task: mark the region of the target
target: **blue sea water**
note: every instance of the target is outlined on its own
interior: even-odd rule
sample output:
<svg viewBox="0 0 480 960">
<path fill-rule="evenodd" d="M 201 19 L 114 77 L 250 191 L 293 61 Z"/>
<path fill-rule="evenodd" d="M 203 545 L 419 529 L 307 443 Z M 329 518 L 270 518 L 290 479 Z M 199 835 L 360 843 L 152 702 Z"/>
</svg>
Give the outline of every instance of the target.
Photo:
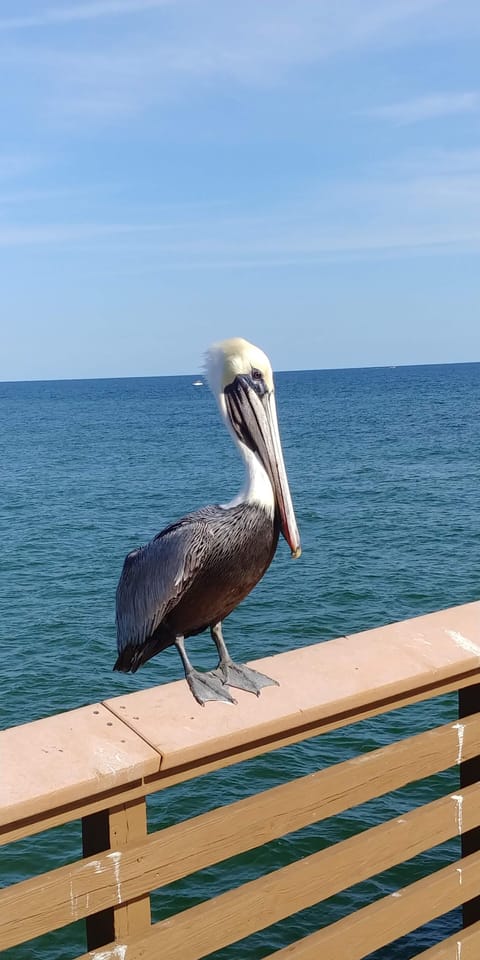
<svg viewBox="0 0 480 960">
<path fill-rule="evenodd" d="M 124 555 L 171 521 L 205 502 L 225 502 L 236 494 L 242 479 L 242 467 L 207 388 L 193 386 L 193 377 L 1 383 L 0 627 L 2 666 L 1 728 L 181 677 L 181 663 L 175 651 L 166 651 L 133 676 L 111 673 L 115 656 L 114 593 Z M 480 363 L 450 365 L 277 373 L 277 401 L 285 458 L 302 538 L 303 557 L 293 564 L 283 540 L 266 578 L 226 622 L 225 637 L 236 659 L 248 660 L 476 599 L 480 594 L 479 548 Z M 455 715 L 455 698 L 449 697 L 372 720 L 209 776 L 149 799 L 151 830 L 218 805 L 249 794 L 447 720 Z M 290 836 L 176 884 L 153 896 L 153 918 L 166 916 L 440 795 L 456 784 L 455 774 L 450 771 Z M 218 953 L 215 960 L 255 960 L 382 894 L 444 865 L 458 853 L 455 841 Z M 81 829 L 75 824 L 12 845 L 1 851 L 0 883 L 9 883 L 78 858 Z M 5 960 L 67 960 L 85 949 L 81 923 L 4 953 Z M 458 911 L 375 954 L 375 960 L 406 960 L 460 925 Z M 188 642 L 192 661 L 203 669 L 216 661 L 209 636 L 204 634 Z"/>
</svg>

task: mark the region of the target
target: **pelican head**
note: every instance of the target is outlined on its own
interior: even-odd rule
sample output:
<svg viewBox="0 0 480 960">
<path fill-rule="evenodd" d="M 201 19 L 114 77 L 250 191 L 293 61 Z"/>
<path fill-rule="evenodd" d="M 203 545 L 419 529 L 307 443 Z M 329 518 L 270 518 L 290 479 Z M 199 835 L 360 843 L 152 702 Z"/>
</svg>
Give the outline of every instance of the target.
<svg viewBox="0 0 480 960">
<path fill-rule="evenodd" d="M 282 453 L 276 410 L 273 375 L 270 361 L 263 351 L 242 338 L 232 338 L 212 345 L 207 353 L 206 367 L 209 384 L 216 397 L 221 413 L 243 456 L 251 474 L 266 474 L 280 520 L 281 530 L 295 559 L 301 555 L 300 540 Z"/>
</svg>

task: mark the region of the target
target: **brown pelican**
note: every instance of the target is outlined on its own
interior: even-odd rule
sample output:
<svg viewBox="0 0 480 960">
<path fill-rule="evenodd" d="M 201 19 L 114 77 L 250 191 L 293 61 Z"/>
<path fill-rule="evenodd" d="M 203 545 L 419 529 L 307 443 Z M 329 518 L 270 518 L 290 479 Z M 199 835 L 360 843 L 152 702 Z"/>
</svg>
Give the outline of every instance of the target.
<svg viewBox="0 0 480 960">
<path fill-rule="evenodd" d="M 154 655 L 174 644 L 182 660 L 186 679 L 195 699 L 202 705 L 209 700 L 235 702 L 225 685 L 259 694 L 262 687 L 277 682 L 256 671 L 232 661 L 223 639 L 221 623 L 261 579 L 272 560 L 281 530 L 295 559 L 301 554 L 300 541 L 283 459 L 277 421 L 272 370 L 269 360 L 261 350 L 240 337 L 213 344 L 207 354 L 206 372 L 222 416 L 242 456 L 246 470 L 245 484 L 239 495 L 228 504 L 209 506 L 195 511 L 167 527 L 146 545 L 134 550 L 126 557 L 118 586 L 116 615 L 118 654 L 114 669 L 133 673 Z M 219 655 L 218 667 L 207 674 L 195 670 L 186 654 L 185 639 L 209 628 Z"/>
</svg>

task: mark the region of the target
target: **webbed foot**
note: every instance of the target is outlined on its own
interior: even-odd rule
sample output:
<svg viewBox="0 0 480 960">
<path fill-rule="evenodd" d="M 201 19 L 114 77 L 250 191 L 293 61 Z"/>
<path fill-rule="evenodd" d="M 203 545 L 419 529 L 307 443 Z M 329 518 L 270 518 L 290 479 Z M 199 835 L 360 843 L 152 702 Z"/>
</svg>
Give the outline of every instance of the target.
<svg viewBox="0 0 480 960">
<path fill-rule="evenodd" d="M 277 681 L 243 664 L 238 664 L 230 660 L 220 662 L 216 670 L 210 672 L 210 676 L 219 678 L 223 683 L 254 694 L 259 696 L 262 688 L 271 685 L 279 685 Z"/>
<path fill-rule="evenodd" d="M 235 704 L 237 702 L 231 695 L 220 678 L 210 673 L 205 673 L 192 669 L 186 676 L 187 683 L 196 701 L 203 707 L 206 702 L 215 700 Z"/>
<path fill-rule="evenodd" d="M 175 639 L 175 645 L 181 657 L 185 673 L 185 677 L 191 692 L 196 701 L 203 707 L 206 702 L 215 700 L 235 704 L 237 701 L 232 697 L 222 681 L 221 677 L 213 676 L 212 673 L 203 673 L 197 670 L 192 666 L 185 649 L 184 636 L 177 636 Z"/>
</svg>

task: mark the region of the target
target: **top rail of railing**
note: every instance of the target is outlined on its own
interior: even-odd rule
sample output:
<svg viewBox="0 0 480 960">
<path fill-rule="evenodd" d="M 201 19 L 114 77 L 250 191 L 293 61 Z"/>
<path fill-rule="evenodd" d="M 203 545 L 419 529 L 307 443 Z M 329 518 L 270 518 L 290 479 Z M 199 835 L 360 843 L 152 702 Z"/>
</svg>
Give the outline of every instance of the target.
<svg viewBox="0 0 480 960">
<path fill-rule="evenodd" d="M 478 683 L 480 664 L 480 602 L 475 602 L 254 661 L 254 666 L 278 680 L 279 687 L 267 687 L 258 699 L 239 691 L 237 705 L 214 702 L 200 708 L 193 700 L 184 681 L 163 685 L 87 706 L 0 732 L 0 841 L 6 842 L 133 800 L 186 779 L 388 710 Z"/>
</svg>

